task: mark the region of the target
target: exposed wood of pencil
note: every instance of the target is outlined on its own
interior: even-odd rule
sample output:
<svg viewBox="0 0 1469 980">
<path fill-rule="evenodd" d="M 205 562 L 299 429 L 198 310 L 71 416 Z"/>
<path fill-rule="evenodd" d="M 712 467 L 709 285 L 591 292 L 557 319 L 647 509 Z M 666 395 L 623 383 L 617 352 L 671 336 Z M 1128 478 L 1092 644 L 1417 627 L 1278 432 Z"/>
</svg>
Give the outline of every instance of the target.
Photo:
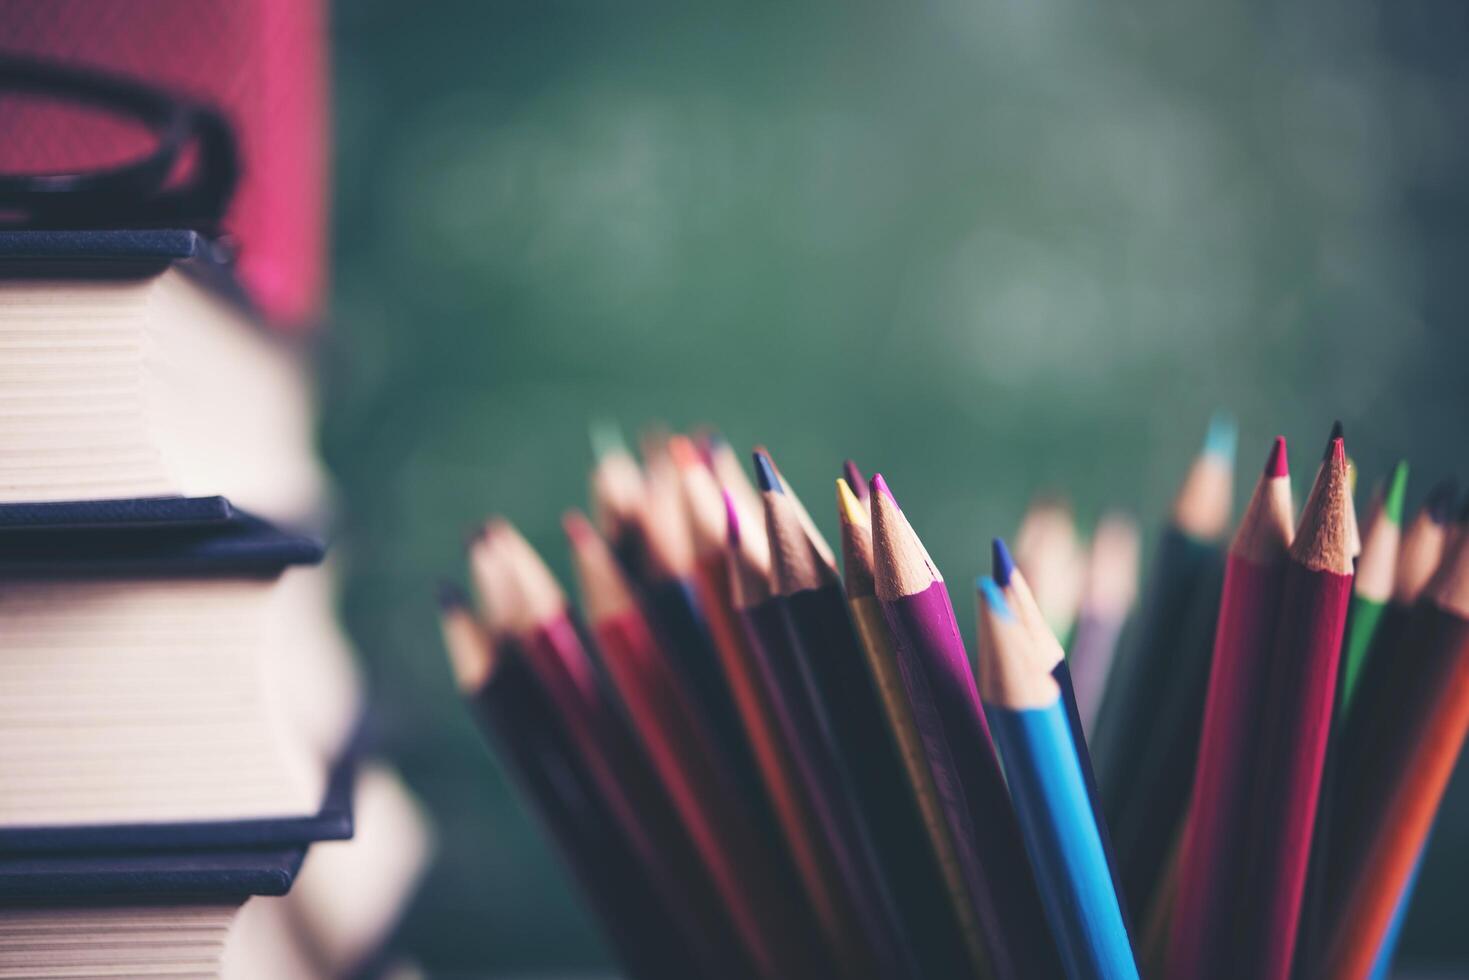
<svg viewBox="0 0 1469 980">
<path fill-rule="evenodd" d="M 1263 735 L 1252 790 L 1257 806 L 1242 852 L 1250 863 L 1238 901 L 1241 912 L 1238 975 L 1280 980 L 1289 976 L 1295 950 L 1334 701 L 1344 622 L 1351 589 L 1351 559 L 1346 510 L 1348 504 L 1345 450 L 1340 438 L 1331 443 L 1331 454 L 1307 500 L 1290 550 L 1267 680 L 1262 720 Z"/>
<path fill-rule="evenodd" d="M 1269 669 L 1268 656 L 1275 629 L 1284 568 L 1293 535 L 1293 507 L 1284 438 L 1277 438 L 1229 549 L 1200 744 L 1177 873 L 1177 898 L 1173 910 L 1166 976 L 1180 979 L 1233 976 L 1231 961 L 1241 858 L 1236 846 L 1238 831 L 1250 821 L 1249 779 L 1258 758 L 1261 694 Z"/>
<path fill-rule="evenodd" d="M 1377 757 L 1344 799 L 1363 809 L 1354 811 L 1356 834 L 1342 834 L 1346 849 L 1340 881 L 1345 897 L 1332 921 L 1327 977 L 1365 976 L 1381 945 L 1397 903 L 1416 864 L 1469 729 L 1469 542 L 1461 540 L 1431 581 L 1399 648 L 1399 682 L 1368 732 Z"/>
<path fill-rule="evenodd" d="M 585 520 L 573 513 L 565 521 L 587 610 L 611 676 L 648 753 L 711 876 L 740 937 L 763 975 L 785 976 L 794 970 L 812 969 L 808 941 L 798 934 L 800 914 L 784 893 L 770 855 L 764 850 L 744 801 L 735 792 L 709 734 L 673 674 L 609 549 Z"/>
<path fill-rule="evenodd" d="M 1195 719 L 1195 732 L 1205 696 L 1223 562 L 1219 541 L 1228 518 L 1234 441 L 1231 427 L 1216 418 L 1211 424 L 1202 452 L 1191 464 L 1150 563 L 1146 587 L 1131 642 L 1117 652 L 1097 714 L 1091 744 L 1106 815 L 1124 866 L 1130 861 L 1123 842 L 1122 810 L 1133 801 L 1131 791 L 1150 749 L 1159 748 L 1151 733 L 1159 711 L 1172 710 Z M 1127 892 L 1125 899 L 1140 915 L 1148 897 Z M 1197 678 L 1197 704 L 1192 700 Z"/>
<path fill-rule="evenodd" d="M 988 971 L 988 962 L 979 925 L 951 835 L 923 749 L 922 738 L 916 726 L 894 650 L 894 641 L 875 594 L 871 522 L 867 503 L 858 498 L 844 477 L 836 481 L 841 533 L 841 547 L 848 600 L 869 665 L 876 680 L 888 723 L 899 746 L 904 767 L 917 801 L 956 921 L 960 928 L 971 968 L 981 975 Z M 848 472 L 855 472 L 855 465 L 848 461 Z"/>
<path fill-rule="evenodd" d="M 1412 606 L 1421 595 L 1433 573 L 1441 565 L 1447 540 L 1451 508 L 1456 489 L 1453 481 L 1443 481 L 1431 491 L 1406 532 L 1400 548 L 1395 574 L 1392 597 L 1394 603 L 1406 607 Z"/>
<path fill-rule="evenodd" d="M 1048 655 L 1032 649 L 1040 637 L 1011 610 L 992 579 L 980 582 L 978 681 L 980 695 L 989 708 L 1030 862 L 1046 900 L 1045 910 L 1069 977 L 1103 980 L 1136 980 L 1138 971 L 1064 707 L 1059 687 L 1043 664 Z"/>
<path fill-rule="evenodd" d="M 1061 705 L 1072 739 L 1087 797 L 1103 850 L 1114 891 L 1120 896 L 1122 892 L 1120 875 L 1104 816 L 1089 749 L 1076 700 L 1073 679 L 1063 648 L 1046 619 L 1024 573 L 1009 556 L 1003 540 L 995 539 L 993 548 L 997 567 L 991 572 L 1007 603 L 1030 637 L 1029 647 L 1037 658 L 1037 665 L 1054 680 L 1060 693 Z M 1128 910 L 1122 905 L 1124 923 L 1131 935 L 1132 927 Z"/>
<path fill-rule="evenodd" d="M 1023 517 L 1015 538 L 1015 563 L 1023 571 L 1036 602 L 1050 627 L 1059 635 L 1067 635 L 1074 624 L 1080 602 L 1085 579 L 1085 559 L 1070 506 L 1058 498 L 1043 497 L 1034 501 Z"/>
<path fill-rule="evenodd" d="M 880 475 L 873 477 L 871 492 L 876 592 L 892 633 L 903 679 L 937 792 L 941 801 L 997 977 L 1054 976 L 1061 963 L 1050 937 L 1036 882 L 1026 859 L 1018 825 L 942 577 L 931 563 Z"/>
<path fill-rule="evenodd" d="M 861 949 L 860 926 L 807 800 L 798 767 L 785 747 L 775 706 L 764 683 L 733 603 L 732 582 L 726 554 L 731 529 L 738 547 L 740 538 L 733 500 L 723 496 L 710 470 L 705 467 L 688 441 L 675 436 L 668 447 L 678 465 L 694 537 L 700 600 L 706 611 L 720 659 L 786 843 L 832 953 L 842 962 Z"/>
<path fill-rule="evenodd" d="M 565 732 L 543 690 L 518 651 L 516 641 L 509 639 L 491 656 L 488 640 L 462 602 L 452 601 L 444 606 L 443 630 L 463 693 L 523 800 L 530 806 L 606 932 L 617 956 L 631 976 L 645 980 L 673 980 L 705 967 L 679 944 L 679 935 L 667 927 L 667 910 L 607 809 L 593 780 Z"/>
<path fill-rule="evenodd" d="M 822 563 L 827 569 L 835 571 L 836 563 L 835 554 L 804 505 L 791 488 L 765 447 L 757 446 L 755 450 L 756 455 L 764 458 L 784 487 L 790 504 Z"/>
<path fill-rule="evenodd" d="M 870 847 L 855 819 L 853 802 L 842 779 L 801 674 L 771 578 L 768 548 L 753 548 L 750 532 L 745 531 L 732 494 L 724 492 L 728 525 L 728 557 L 733 601 L 748 641 L 750 651 L 770 698 L 786 750 L 800 772 L 807 808 L 816 825 L 810 835 L 822 858 L 824 876 L 841 882 L 833 892 L 842 896 L 861 924 L 861 936 L 844 944 L 837 954 L 850 977 L 877 977 L 892 959 L 885 906 Z M 763 532 L 763 520 L 754 530 Z"/>
<path fill-rule="evenodd" d="M 1173 525 L 1186 534 L 1198 540 L 1213 541 L 1223 536 L 1230 517 L 1234 469 L 1232 456 L 1207 448 L 1192 461 L 1180 490 L 1173 503 L 1171 517 Z"/>
<path fill-rule="evenodd" d="M 941 975 L 965 969 L 959 926 L 951 914 L 937 863 L 929 850 L 918 807 L 903 767 L 898 747 L 884 722 L 880 696 L 864 656 L 838 579 L 813 546 L 800 547 L 800 539 L 810 533 L 789 502 L 792 490 L 778 477 L 765 454 L 757 454 L 757 481 L 762 488 L 775 577 L 793 644 L 810 692 L 859 805 L 861 816 L 872 838 L 880 871 L 891 895 L 906 948 L 912 951 L 924 975 Z"/>
</svg>

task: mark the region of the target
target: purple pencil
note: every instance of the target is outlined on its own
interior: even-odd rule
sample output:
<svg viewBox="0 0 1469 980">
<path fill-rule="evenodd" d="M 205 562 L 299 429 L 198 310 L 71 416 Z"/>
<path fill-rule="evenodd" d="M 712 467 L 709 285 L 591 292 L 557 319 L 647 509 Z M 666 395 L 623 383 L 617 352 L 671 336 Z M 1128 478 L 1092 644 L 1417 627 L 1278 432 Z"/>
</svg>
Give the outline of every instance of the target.
<svg viewBox="0 0 1469 980">
<path fill-rule="evenodd" d="M 988 946 L 994 974 L 998 979 L 1055 977 L 1064 975 L 979 699 L 978 691 L 944 582 L 880 475 L 873 476 L 869 498 L 873 513 L 873 534 L 877 595 L 894 639 L 895 651 L 933 778 L 943 804 Z"/>
</svg>

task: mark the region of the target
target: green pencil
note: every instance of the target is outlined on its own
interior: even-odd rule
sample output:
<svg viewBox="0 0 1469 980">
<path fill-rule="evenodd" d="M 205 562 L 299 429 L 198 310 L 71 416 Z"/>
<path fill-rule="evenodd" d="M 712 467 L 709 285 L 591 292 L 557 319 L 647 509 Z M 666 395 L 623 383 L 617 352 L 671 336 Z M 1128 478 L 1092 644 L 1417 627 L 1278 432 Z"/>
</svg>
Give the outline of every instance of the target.
<svg viewBox="0 0 1469 980">
<path fill-rule="evenodd" d="M 1349 608 L 1347 634 L 1343 649 L 1342 676 L 1338 695 L 1337 724 L 1346 716 L 1375 636 L 1391 598 L 1400 543 L 1404 500 L 1409 470 L 1407 461 L 1399 461 L 1390 473 L 1379 509 L 1370 516 L 1361 555 L 1357 563 L 1353 597 Z"/>
</svg>

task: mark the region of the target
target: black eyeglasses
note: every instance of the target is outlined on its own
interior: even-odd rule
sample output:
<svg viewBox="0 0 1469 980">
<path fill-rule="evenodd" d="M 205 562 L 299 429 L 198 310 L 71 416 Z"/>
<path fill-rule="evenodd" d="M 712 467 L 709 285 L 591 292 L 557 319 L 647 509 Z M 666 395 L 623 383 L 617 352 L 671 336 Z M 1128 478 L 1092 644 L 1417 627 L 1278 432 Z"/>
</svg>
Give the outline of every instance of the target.
<svg viewBox="0 0 1469 980">
<path fill-rule="evenodd" d="M 208 232 L 216 231 L 237 184 L 240 172 L 235 136 L 226 118 L 212 107 L 124 77 L 0 55 L 0 95 L 46 96 L 102 109 L 139 121 L 156 136 L 156 146 L 141 157 L 118 165 L 75 173 L 0 174 L 0 227 L 186 227 Z M 183 153 L 197 146 L 195 165 L 186 181 L 171 187 L 167 183 Z"/>
</svg>

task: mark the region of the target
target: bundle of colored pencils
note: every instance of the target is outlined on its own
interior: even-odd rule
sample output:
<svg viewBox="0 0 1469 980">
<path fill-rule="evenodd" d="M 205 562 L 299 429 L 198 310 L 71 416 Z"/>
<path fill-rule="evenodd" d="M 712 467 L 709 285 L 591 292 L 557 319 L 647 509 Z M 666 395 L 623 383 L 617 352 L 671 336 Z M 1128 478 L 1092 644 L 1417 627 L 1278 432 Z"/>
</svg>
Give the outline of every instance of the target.
<svg viewBox="0 0 1469 980">
<path fill-rule="evenodd" d="M 1453 487 L 1437 489 L 1404 534 L 1405 465 L 1382 485 L 1359 537 L 1343 440 L 1335 429 L 1298 520 L 1293 508 L 1284 439 L 1277 439 L 1228 550 L 1234 426 L 1217 419 L 1175 502 L 1139 612 L 1127 630 L 1138 567 L 1137 529 L 1125 516 L 1105 516 L 1086 546 L 1064 501 L 1042 497 L 1022 521 L 1014 556 L 999 538 L 978 589 L 977 656 L 966 653 L 946 582 L 882 476 L 867 480 L 849 460 L 836 483 L 841 554 L 833 551 L 767 451 L 754 451 L 754 482 L 718 436 L 652 435 L 637 460 L 616 435 L 601 433 L 591 479 L 592 519 L 572 511 L 563 519 L 581 599 L 579 614 L 536 552 L 504 518 L 492 519 L 469 543 L 474 601 L 447 586 L 442 597 L 444 635 L 457 681 L 507 773 L 556 845 L 624 968 L 633 977 L 889 978 L 1364 977 L 1386 971 L 1438 803 L 1469 726 L 1469 537 L 1450 527 Z"/>
</svg>

